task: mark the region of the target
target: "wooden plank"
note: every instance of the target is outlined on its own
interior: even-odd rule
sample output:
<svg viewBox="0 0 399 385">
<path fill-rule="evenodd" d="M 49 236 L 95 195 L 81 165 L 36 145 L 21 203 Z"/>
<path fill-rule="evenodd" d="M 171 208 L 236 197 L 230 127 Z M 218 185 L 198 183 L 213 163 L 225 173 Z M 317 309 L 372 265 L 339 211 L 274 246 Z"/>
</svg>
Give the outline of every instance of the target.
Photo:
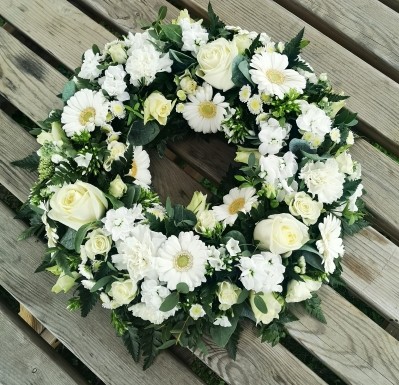
<svg viewBox="0 0 399 385">
<path fill-rule="evenodd" d="M 18 314 L 37 334 L 41 334 L 44 330 L 44 328 L 38 320 L 33 317 L 31 313 L 22 305 L 20 305 L 20 310 Z"/>
<path fill-rule="evenodd" d="M 320 291 L 320 296 L 323 301 L 323 307 L 327 320 L 327 325 L 322 324 L 307 314 L 301 306 L 294 306 L 294 312 L 300 319 L 294 323 L 286 324 L 290 334 L 334 371 L 347 383 L 360 385 L 369 384 L 398 384 L 399 380 L 399 342 L 372 321 L 342 297 L 337 295 L 331 288 L 324 286 Z M 339 313 L 342 317 L 335 317 Z"/>
<path fill-rule="evenodd" d="M 0 3 L 0 14 L 17 28 L 27 35 L 47 51 L 59 59 L 64 65 L 73 70 L 81 64 L 80 60 L 84 51 L 96 44 L 101 47 L 107 42 L 115 39 L 115 36 L 103 27 L 95 22 L 71 4 L 63 0 L 48 0 L 44 2 L 40 0 L 2 0 Z"/>
<path fill-rule="evenodd" d="M 348 107 L 352 110 L 358 112 L 361 123 L 359 127 L 365 135 L 382 144 L 388 149 L 396 154 L 399 154 L 399 137 L 397 133 L 397 123 L 399 119 L 399 88 L 398 84 L 362 60 L 271 0 L 267 0 L 260 2 L 256 0 L 248 0 L 244 2 L 240 0 L 233 0 L 229 1 L 216 2 L 212 5 L 216 13 L 227 23 L 233 25 L 238 25 L 246 29 L 266 32 L 275 40 L 288 40 L 305 25 L 305 38 L 311 41 L 310 45 L 306 48 L 302 56 L 309 61 L 318 73 L 327 72 L 336 91 L 343 91 L 352 97 L 348 101 Z M 180 0 L 179 7 L 193 9 L 204 17 L 208 0 Z"/>
<path fill-rule="evenodd" d="M 167 2 L 162 0 L 146 0 L 145 2 L 139 1 L 109 0 L 77 0 L 87 8 L 99 15 L 110 23 L 125 31 L 140 32 L 142 27 L 155 20 L 157 17 L 159 9 L 162 5 L 166 6 L 168 9 L 166 20 L 170 20 L 177 17 L 179 12 L 174 6 Z"/>
<path fill-rule="evenodd" d="M 2 345 L 0 351 L 0 383 L 10 385 L 31 384 L 52 385 L 56 383 L 58 385 L 83 385 L 87 383 L 53 350 L 32 330 L 21 320 L 14 314 L 10 312 L 3 303 L 0 302 L 0 339 Z"/>
<path fill-rule="evenodd" d="M 340 44 L 397 82 L 399 81 L 399 48 L 396 43 L 399 26 L 399 14 L 376 0 L 355 0 L 349 1 L 337 0 L 333 3 L 326 0 L 275 0 L 281 5 L 309 23 L 314 27 Z"/>
<path fill-rule="evenodd" d="M 397 12 L 399 12 L 399 0 L 380 0 L 380 2 L 386 5 L 392 9 Z"/>
<path fill-rule="evenodd" d="M 0 254 L 2 258 L 0 266 L 0 284 L 20 302 L 70 350 L 90 368 L 100 378 L 107 384 L 114 384 L 117 378 L 118 385 L 131 384 L 133 379 L 137 385 L 162 383 L 172 385 L 178 383 L 202 384 L 184 366 L 168 352 L 159 356 L 156 365 L 143 372 L 140 364 L 135 364 L 120 339 L 110 325 L 109 312 L 97 306 L 87 318 L 82 318 L 78 312 L 69 312 L 66 308 L 66 301 L 70 294 L 55 295 L 48 290 L 54 283 L 54 277 L 47 273 L 34 274 L 35 268 L 40 262 L 44 249 L 44 245 L 36 240 L 32 239 L 22 242 L 16 242 L 18 235 L 26 227 L 21 221 L 13 221 L 13 213 L 3 205 L 0 205 L 0 230 L 2 234 L 0 241 Z M 8 225 L 12 222 L 13 226 Z"/>
</svg>

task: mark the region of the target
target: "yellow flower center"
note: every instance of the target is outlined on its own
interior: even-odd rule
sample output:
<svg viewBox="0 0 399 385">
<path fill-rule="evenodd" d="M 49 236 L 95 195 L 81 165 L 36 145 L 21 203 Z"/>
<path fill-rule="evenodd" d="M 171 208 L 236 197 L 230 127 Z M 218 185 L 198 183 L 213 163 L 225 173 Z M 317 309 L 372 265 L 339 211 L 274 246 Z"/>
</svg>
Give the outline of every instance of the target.
<svg viewBox="0 0 399 385">
<path fill-rule="evenodd" d="M 216 106 L 213 102 L 205 101 L 200 103 L 198 111 L 199 111 L 200 116 L 207 119 L 211 119 L 215 117 L 217 112 L 217 110 Z"/>
<path fill-rule="evenodd" d="M 94 119 L 95 115 L 95 109 L 92 107 L 88 107 L 84 109 L 83 109 L 80 114 L 79 117 L 79 121 L 81 125 L 85 125 Z"/>
<path fill-rule="evenodd" d="M 271 69 L 266 71 L 266 75 L 271 83 L 277 84 L 279 85 L 284 83 L 285 79 L 285 77 L 282 71 Z"/>
<path fill-rule="evenodd" d="M 131 176 L 135 178 L 137 174 L 138 168 L 137 169 L 137 164 L 135 160 L 133 160 L 132 165 L 132 166 L 129 173 L 130 175 Z"/>
<path fill-rule="evenodd" d="M 232 202 L 230 204 L 228 207 L 228 211 L 231 215 L 235 214 L 239 211 L 243 209 L 245 204 L 245 199 L 242 197 L 236 199 Z"/>
<path fill-rule="evenodd" d="M 182 272 L 187 271 L 191 269 L 193 265 L 193 258 L 191 254 L 186 251 L 182 251 L 182 252 L 176 255 L 174 259 L 174 267 L 177 271 Z"/>
</svg>

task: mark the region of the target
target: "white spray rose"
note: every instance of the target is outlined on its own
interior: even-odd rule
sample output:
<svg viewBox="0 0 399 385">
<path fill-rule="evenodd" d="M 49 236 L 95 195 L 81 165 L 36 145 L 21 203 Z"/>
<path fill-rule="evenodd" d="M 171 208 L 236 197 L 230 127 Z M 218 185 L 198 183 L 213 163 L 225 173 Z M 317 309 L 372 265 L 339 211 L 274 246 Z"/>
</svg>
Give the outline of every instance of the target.
<svg viewBox="0 0 399 385">
<path fill-rule="evenodd" d="M 300 276 L 305 280 L 303 281 L 291 280 L 288 284 L 287 288 L 286 303 L 297 302 L 301 302 L 312 297 L 311 292 L 319 290 L 323 282 L 314 280 L 307 276 L 302 275 L 304 276 Z"/>
<path fill-rule="evenodd" d="M 261 221 L 255 226 L 254 235 L 254 240 L 259 241 L 259 248 L 263 250 L 269 250 L 274 254 L 282 254 L 296 250 L 303 246 L 307 242 L 309 241 L 308 227 L 289 214 L 284 213 L 269 216 L 269 218 Z"/>
<path fill-rule="evenodd" d="M 116 198 L 120 198 L 125 194 L 127 190 L 127 186 L 122 180 L 119 174 L 118 174 L 115 178 L 110 184 L 109 189 L 109 193 Z"/>
<path fill-rule="evenodd" d="M 256 325 L 260 322 L 265 325 L 273 321 L 273 319 L 278 319 L 280 313 L 282 309 L 281 303 L 277 300 L 272 292 L 260 295 L 254 293 L 256 292 L 251 291 L 250 296 L 250 304 L 256 320 Z M 267 309 L 267 313 L 264 313 L 259 310 L 255 304 L 255 295 L 259 295 L 263 300 L 266 305 Z"/>
<path fill-rule="evenodd" d="M 51 291 L 58 294 L 62 291 L 65 293 L 69 291 L 74 285 L 76 280 L 76 279 L 81 275 L 76 272 L 72 272 L 71 274 L 73 274 L 71 276 L 63 273 L 62 272 L 54 286 L 52 287 Z"/>
<path fill-rule="evenodd" d="M 112 45 L 108 50 L 113 62 L 115 62 L 119 64 L 123 64 L 126 63 L 127 58 L 127 54 L 124 47 L 122 43 L 119 43 Z"/>
<path fill-rule="evenodd" d="M 227 281 L 223 281 L 223 282 L 218 283 L 218 289 L 217 293 L 219 302 L 220 302 L 219 309 L 225 311 L 231 308 L 231 306 L 237 303 L 238 297 L 240 294 L 242 290 L 237 286 Z"/>
<path fill-rule="evenodd" d="M 62 128 L 60 122 L 53 122 L 51 125 L 51 131 L 49 132 L 42 131 L 36 138 L 38 143 L 42 145 L 46 142 L 66 142 L 67 140 L 65 133 Z"/>
<path fill-rule="evenodd" d="M 338 155 L 335 159 L 337 161 L 339 169 L 340 172 L 345 173 L 350 175 L 352 174 L 354 170 L 354 166 L 351 155 L 350 155 L 348 151 L 345 151 Z"/>
<path fill-rule="evenodd" d="M 167 99 L 159 92 L 152 92 L 147 98 L 144 103 L 144 124 L 153 119 L 157 120 L 160 125 L 166 125 L 167 119 L 171 112 L 173 107 L 171 101 Z"/>
<path fill-rule="evenodd" d="M 116 281 L 112 283 L 111 288 L 108 294 L 112 297 L 115 303 L 116 307 L 129 304 L 133 300 L 137 294 L 137 290 L 138 288 L 136 283 L 130 279 L 123 281 Z"/>
<path fill-rule="evenodd" d="M 189 76 L 184 76 L 180 81 L 180 86 L 183 91 L 189 95 L 195 93 L 195 92 L 197 88 L 197 83 Z"/>
<path fill-rule="evenodd" d="M 205 210 L 207 205 L 206 204 L 207 195 L 205 195 L 199 191 L 195 191 L 193 195 L 192 199 L 186 208 L 196 214 Z"/>
<path fill-rule="evenodd" d="M 323 205 L 322 203 L 314 200 L 309 195 L 304 192 L 297 192 L 293 197 L 289 204 L 289 208 L 291 215 L 298 216 L 302 217 L 303 222 L 307 225 L 311 225 L 317 222 L 317 220 L 320 216 Z"/>
<path fill-rule="evenodd" d="M 200 233 L 204 233 L 208 230 L 212 231 L 215 227 L 218 222 L 216 219 L 214 212 L 211 210 L 203 210 L 197 214 L 197 223 L 195 227 L 195 230 Z"/>
<path fill-rule="evenodd" d="M 75 182 L 77 183 L 65 185 L 54 194 L 50 200 L 50 205 L 51 209 L 48 213 L 48 216 L 52 219 L 61 223 L 77 231 L 82 225 L 101 219 L 104 215 L 105 211 L 108 207 L 108 203 L 102 191 L 90 184 L 80 181 Z"/>
<path fill-rule="evenodd" d="M 89 259 L 94 259 L 96 255 L 106 255 L 110 251 L 111 247 L 111 241 L 110 237 L 106 235 L 102 229 L 96 229 L 91 232 L 90 233 L 89 237 L 84 246 L 85 251 L 86 255 Z"/>
<path fill-rule="evenodd" d="M 238 54 L 237 46 L 234 42 L 226 40 L 225 38 L 220 38 L 216 40 L 201 46 L 198 52 L 197 58 L 199 66 L 197 74 L 213 87 L 226 91 L 232 88 L 234 84 L 231 79 L 232 77 L 232 65 L 233 61 Z"/>
</svg>

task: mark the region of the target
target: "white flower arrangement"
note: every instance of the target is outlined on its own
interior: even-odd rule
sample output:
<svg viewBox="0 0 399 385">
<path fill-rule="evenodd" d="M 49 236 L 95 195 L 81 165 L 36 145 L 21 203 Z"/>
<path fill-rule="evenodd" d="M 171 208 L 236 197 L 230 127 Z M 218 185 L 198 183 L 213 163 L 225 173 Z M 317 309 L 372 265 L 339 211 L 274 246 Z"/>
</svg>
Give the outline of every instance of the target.
<svg viewBox="0 0 399 385">
<path fill-rule="evenodd" d="M 273 43 L 268 35 L 245 31 L 238 27 L 226 27 L 209 7 L 215 24 L 210 28 L 200 21 L 193 21 L 185 10 L 172 24 L 164 24 L 165 8 L 161 9 L 157 21 L 143 33 L 136 33 L 107 44 L 102 52 L 95 46 L 85 52 L 81 68 L 66 85 L 62 93 L 64 108 L 51 113 L 38 130 L 38 180 L 32 188 L 25 210 L 33 223 L 31 234 L 43 230 L 48 240 L 49 251 L 38 271 L 48 269 L 60 277 L 52 290 L 56 292 L 77 288 L 68 305 L 71 310 L 80 308 L 84 317 L 98 300 L 112 312 L 112 323 L 127 345 L 136 344 L 154 352 L 144 358 L 145 368 L 150 365 L 159 351 L 176 343 L 194 349 L 203 347 L 202 337 L 208 334 L 220 347 L 238 340 L 232 337 L 244 316 L 255 322 L 263 339 L 275 343 L 284 333 L 284 322 L 290 319 L 290 302 L 304 302 L 320 320 L 324 321 L 316 291 L 331 279 L 339 279 L 344 248 L 342 238 L 344 231 L 353 231 L 365 225 L 360 166 L 347 151 L 355 140 L 350 128 L 356 123 L 355 115 L 343 108 L 345 96 L 334 94 L 325 75 L 317 77 L 312 68 L 298 55 L 305 44 L 302 31 L 289 43 Z M 238 145 L 234 178 L 227 178 L 209 204 L 205 195 L 196 192 L 187 208 L 168 200 L 163 204 L 151 185 L 149 145 L 164 149 L 167 138 L 195 133 L 224 135 L 228 143 Z M 139 361 L 139 355 L 132 351 L 134 360 Z"/>
</svg>

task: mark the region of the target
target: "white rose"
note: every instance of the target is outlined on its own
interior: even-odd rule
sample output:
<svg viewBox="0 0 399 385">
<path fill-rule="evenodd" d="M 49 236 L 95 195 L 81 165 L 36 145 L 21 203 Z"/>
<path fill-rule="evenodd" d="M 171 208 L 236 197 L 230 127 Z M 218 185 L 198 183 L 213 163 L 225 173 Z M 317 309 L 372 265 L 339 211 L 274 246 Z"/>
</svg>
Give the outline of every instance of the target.
<svg viewBox="0 0 399 385">
<path fill-rule="evenodd" d="M 255 158 L 258 162 L 261 156 L 261 155 L 258 150 L 253 149 L 251 148 L 247 148 L 238 146 L 237 148 L 236 155 L 234 161 L 242 163 L 248 164 L 249 155 L 254 154 Z"/>
<path fill-rule="evenodd" d="M 219 302 L 220 302 L 219 309 L 224 311 L 230 309 L 232 305 L 236 304 L 239 296 L 242 290 L 240 288 L 233 284 L 227 281 L 222 281 L 224 282 L 218 283 L 218 289 L 217 293 Z"/>
<path fill-rule="evenodd" d="M 256 320 L 256 325 L 260 322 L 265 325 L 273 321 L 273 319 L 278 319 L 281 311 L 282 307 L 279 301 L 277 300 L 272 292 L 260 295 L 261 294 L 255 294 L 255 292 L 251 291 L 250 296 L 250 304 Z M 259 295 L 263 300 L 266 305 L 267 309 L 267 313 L 261 312 L 257 307 L 254 300 L 256 295 Z"/>
<path fill-rule="evenodd" d="M 274 254 L 282 254 L 296 250 L 303 246 L 307 242 L 309 241 L 308 227 L 293 217 L 292 215 L 284 213 L 285 214 L 277 214 L 269 216 L 269 218 L 261 221 L 255 226 L 254 235 L 254 240 L 259 241 L 259 248 L 263 250 L 269 250 Z"/>
<path fill-rule="evenodd" d="M 321 202 L 315 201 L 309 195 L 304 192 L 297 192 L 289 204 L 289 209 L 291 214 L 295 216 L 301 216 L 303 221 L 307 225 L 311 225 L 316 223 L 320 215 L 323 205 Z"/>
<path fill-rule="evenodd" d="M 351 175 L 353 172 L 354 166 L 351 155 L 346 151 L 344 152 L 343 152 L 335 158 L 338 164 L 339 170 L 340 172 L 345 173 Z"/>
<path fill-rule="evenodd" d="M 122 64 L 126 63 L 127 58 L 127 54 L 122 44 L 120 43 L 119 43 L 111 46 L 108 50 L 108 52 L 111 56 L 113 62 L 117 62 L 118 64 Z"/>
<path fill-rule="evenodd" d="M 50 205 L 51 209 L 48 213 L 48 216 L 52 219 L 61 223 L 77 231 L 82 225 L 101 219 L 104 215 L 105 211 L 108 207 L 108 203 L 102 191 L 90 184 L 80 181 L 78 181 L 74 184 L 65 185 L 54 194 L 50 200 Z"/>
<path fill-rule="evenodd" d="M 301 302 L 312 297 L 311 292 L 319 290 L 322 285 L 321 281 L 312 280 L 309 276 L 300 276 L 305 280 L 303 281 L 291 280 L 288 284 L 287 289 L 286 302 L 288 303 L 297 302 Z"/>
<path fill-rule="evenodd" d="M 110 183 L 109 190 L 109 194 L 110 194 L 116 198 L 120 198 L 125 194 L 127 190 L 127 186 L 122 180 L 119 174 L 115 177 L 115 179 Z"/>
<path fill-rule="evenodd" d="M 197 214 L 197 223 L 194 229 L 198 232 L 203 233 L 207 231 L 212 231 L 215 227 L 218 222 L 212 210 L 203 210 Z"/>
<path fill-rule="evenodd" d="M 236 34 L 233 38 L 233 42 L 234 42 L 237 48 L 239 54 L 244 54 L 245 50 L 249 48 L 251 45 L 253 41 L 250 37 L 250 35 L 248 34 Z"/>
<path fill-rule="evenodd" d="M 144 124 L 153 119 L 157 120 L 160 125 L 166 125 L 167 119 L 171 112 L 173 107 L 171 100 L 166 99 L 164 95 L 159 92 L 152 92 L 147 98 L 144 103 Z"/>
<path fill-rule="evenodd" d="M 232 88 L 234 84 L 231 79 L 232 77 L 232 65 L 234 58 L 239 54 L 235 43 L 224 38 L 220 38 L 216 40 L 201 46 L 198 52 L 197 59 L 199 64 L 199 68 L 197 74 L 213 87 L 226 91 Z"/>
<path fill-rule="evenodd" d="M 86 242 L 84 246 L 87 258 L 94 259 L 96 255 L 106 255 L 110 251 L 111 247 L 111 241 L 110 237 L 106 235 L 102 229 L 95 229 L 90 233 L 89 238 Z"/>
<path fill-rule="evenodd" d="M 128 279 L 122 282 L 118 281 L 113 282 L 110 290 L 108 294 L 112 297 L 117 306 L 116 307 L 129 304 L 135 297 L 137 293 L 138 288 L 136 283 L 130 279 Z"/>
<path fill-rule="evenodd" d="M 189 95 L 195 93 L 195 92 L 197 88 L 197 83 L 189 76 L 184 76 L 180 81 L 180 86 L 183 91 Z"/>
<path fill-rule="evenodd" d="M 71 274 L 73 274 L 71 276 L 63 273 L 62 272 L 54 286 L 52 287 L 51 291 L 58 294 L 62 291 L 65 293 L 69 291 L 74 285 L 76 280 L 76 279 L 81 275 L 76 272 L 72 272 Z"/>
<path fill-rule="evenodd" d="M 66 142 L 67 138 L 61 126 L 61 122 L 53 122 L 51 125 L 51 132 L 42 131 L 37 137 L 36 139 L 38 143 L 42 145 L 46 142 L 62 142 Z"/>
<path fill-rule="evenodd" d="M 207 195 L 205 195 L 201 192 L 197 191 L 195 191 L 193 195 L 192 199 L 186 208 L 196 214 L 205 210 L 206 208 L 206 203 Z"/>
</svg>

